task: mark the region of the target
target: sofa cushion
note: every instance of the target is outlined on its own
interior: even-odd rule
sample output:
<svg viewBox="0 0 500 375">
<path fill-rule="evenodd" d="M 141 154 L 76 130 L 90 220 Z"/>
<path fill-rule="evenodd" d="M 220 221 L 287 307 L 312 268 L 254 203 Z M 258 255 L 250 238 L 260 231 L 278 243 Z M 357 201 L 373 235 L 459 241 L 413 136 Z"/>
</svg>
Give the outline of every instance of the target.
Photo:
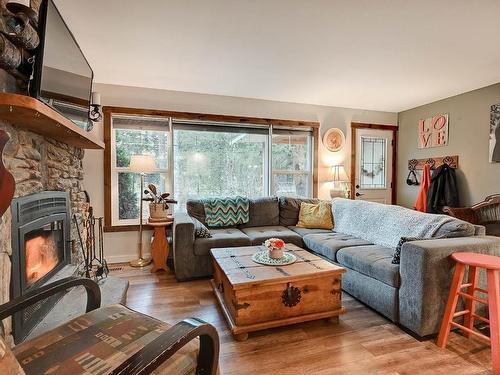
<svg viewBox="0 0 500 375">
<path fill-rule="evenodd" d="M 210 249 L 214 248 L 223 247 L 230 247 L 247 246 L 251 245 L 250 238 L 240 230 L 236 228 L 223 228 L 219 229 L 210 229 L 211 238 L 197 238 L 194 242 L 194 253 L 199 256 L 205 255 L 209 254 Z"/>
<path fill-rule="evenodd" d="M 250 199 L 249 210 L 249 220 L 247 223 L 239 225 L 239 228 L 243 228 L 263 226 L 275 226 L 279 225 L 279 206 L 277 197 L 266 197 L 264 198 Z"/>
<path fill-rule="evenodd" d="M 283 226 L 296 226 L 298 219 L 300 210 L 300 206 L 302 202 L 309 203 L 318 203 L 320 199 L 311 199 L 288 197 L 279 197 L 279 224 Z"/>
<path fill-rule="evenodd" d="M 365 245 L 363 246 L 347 247 L 340 249 L 337 253 L 337 262 L 341 265 L 373 278 L 394 287 L 399 288 L 400 284 L 399 265 L 392 264 L 394 250 L 389 248 L 378 245 Z"/>
<path fill-rule="evenodd" d="M 332 230 L 325 229 L 321 229 L 315 228 L 314 229 L 308 228 L 303 228 L 295 226 L 288 226 L 287 228 L 295 232 L 301 236 L 303 237 L 304 236 L 309 234 L 326 233 L 332 233 Z"/>
<path fill-rule="evenodd" d="M 367 245 L 371 245 L 370 242 L 348 235 L 340 233 L 329 231 L 329 233 L 306 234 L 303 238 L 304 244 L 309 249 L 324 256 L 333 261 L 337 261 L 336 256 L 337 251 L 345 247 Z"/>
<path fill-rule="evenodd" d="M 260 226 L 262 227 L 243 228 L 241 229 L 250 239 L 252 245 L 260 245 L 266 240 L 270 238 L 278 238 L 283 239 L 287 243 L 292 243 L 296 245 L 301 247 L 303 246 L 302 237 L 295 232 L 285 227 L 281 226 Z"/>
<path fill-rule="evenodd" d="M 201 200 L 197 200 L 189 199 L 186 203 L 186 208 L 188 215 L 193 217 L 195 218 L 203 224 L 206 225 L 205 214 L 204 205 L 202 201 Z"/>
<path fill-rule="evenodd" d="M 123 361 L 157 338 L 161 334 L 170 328 L 168 324 L 120 305 L 111 305 L 90 312 L 58 327 L 36 338 L 22 343 L 14 347 L 13 351 L 17 359 L 22 365 L 26 373 L 31 374 L 74 375 L 82 374 L 108 374 L 118 367 Z M 199 343 L 197 339 L 187 344 L 156 369 L 152 374 L 194 374 L 196 370 Z"/>
</svg>

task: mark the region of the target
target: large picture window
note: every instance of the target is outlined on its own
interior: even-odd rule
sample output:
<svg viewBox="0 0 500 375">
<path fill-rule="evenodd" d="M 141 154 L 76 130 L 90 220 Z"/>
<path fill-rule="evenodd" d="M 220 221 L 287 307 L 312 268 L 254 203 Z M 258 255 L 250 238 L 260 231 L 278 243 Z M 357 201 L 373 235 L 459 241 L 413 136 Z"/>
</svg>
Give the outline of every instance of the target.
<svg viewBox="0 0 500 375">
<path fill-rule="evenodd" d="M 130 159 L 133 154 L 152 155 L 156 162 L 156 170 L 145 175 L 145 184 L 153 183 L 162 191 L 170 192 L 179 203 L 171 208 L 175 211 L 185 211 L 186 201 L 192 199 L 241 195 L 251 197 L 279 195 L 312 197 L 314 193 L 314 135 L 318 128 L 304 126 L 298 127 L 275 126 L 271 124 L 236 124 L 228 121 L 206 122 L 159 115 L 157 110 L 154 115 L 109 113 L 105 118 L 105 139 L 109 156 L 106 167 L 109 178 L 106 194 L 110 201 L 105 216 L 107 229 L 137 225 L 139 216 L 140 174 L 130 171 Z M 144 204 L 143 218 L 149 217 L 148 204 Z"/>
<path fill-rule="evenodd" d="M 188 198 L 196 198 L 221 197 L 239 195 L 253 197 L 261 197 L 267 195 L 268 175 L 267 171 L 268 147 L 268 129 L 257 129 L 209 126 L 196 126 L 174 125 L 173 160 L 174 196 L 179 202 L 176 209 L 183 209 Z"/>
</svg>

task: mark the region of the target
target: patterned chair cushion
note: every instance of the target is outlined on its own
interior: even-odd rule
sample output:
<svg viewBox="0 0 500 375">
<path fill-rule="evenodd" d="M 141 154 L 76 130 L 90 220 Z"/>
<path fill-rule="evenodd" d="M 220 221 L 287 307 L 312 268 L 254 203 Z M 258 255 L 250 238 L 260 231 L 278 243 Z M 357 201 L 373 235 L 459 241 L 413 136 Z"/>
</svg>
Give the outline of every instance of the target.
<svg viewBox="0 0 500 375">
<path fill-rule="evenodd" d="M 11 350 L 9 345 L 5 342 L 2 336 L 0 334 L 0 369 L 2 374 L 21 375 L 25 375 L 25 373 Z"/>
<path fill-rule="evenodd" d="M 131 310 L 121 305 L 112 305 L 92 311 L 54 329 L 34 339 L 22 343 L 16 346 L 13 351 L 17 359 L 27 374 L 76 375 L 80 374 L 91 375 L 101 375 L 108 374 L 131 356 L 168 329 L 170 325 L 143 314 Z M 193 340 L 176 353 L 156 370 L 153 374 L 195 374 L 199 344 L 197 340 Z"/>
</svg>

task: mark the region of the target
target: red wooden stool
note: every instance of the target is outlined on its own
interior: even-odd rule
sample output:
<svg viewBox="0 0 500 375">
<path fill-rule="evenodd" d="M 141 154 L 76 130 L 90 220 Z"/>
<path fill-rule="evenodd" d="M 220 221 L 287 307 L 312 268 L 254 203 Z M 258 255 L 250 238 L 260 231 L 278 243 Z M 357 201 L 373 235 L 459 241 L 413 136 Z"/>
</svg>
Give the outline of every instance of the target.
<svg viewBox="0 0 500 375">
<path fill-rule="evenodd" d="M 499 283 L 500 257 L 493 256 L 475 253 L 453 253 L 452 258 L 457 262 L 451 286 L 448 300 L 438 338 L 437 345 L 442 348 L 446 347 L 451 327 L 462 329 L 468 338 L 472 334 L 486 342 L 490 343 L 492 356 L 493 370 L 493 374 L 500 374 L 500 304 Z M 490 324 L 490 338 L 474 330 L 474 325 L 475 319 Z M 489 309 L 489 320 L 483 317 L 475 314 L 475 308 L 476 302 L 488 305 Z M 487 291 L 478 287 L 478 280 L 479 272 L 478 268 L 486 269 L 487 275 Z M 465 301 L 465 310 L 456 312 L 456 308 L 459 297 L 463 297 Z M 468 281 L 463 285 L 465 270 L 465 266 L 469 266 Z M 453 321 L 454 318 L 464 316 L 464 324 L 462 325 Z M 488 295 L 487 299 L 482 298 L 475 296 L 475 292 L 484 293 Z M 462 290 L 467 288 L 466 293 Z"/>
</svg>

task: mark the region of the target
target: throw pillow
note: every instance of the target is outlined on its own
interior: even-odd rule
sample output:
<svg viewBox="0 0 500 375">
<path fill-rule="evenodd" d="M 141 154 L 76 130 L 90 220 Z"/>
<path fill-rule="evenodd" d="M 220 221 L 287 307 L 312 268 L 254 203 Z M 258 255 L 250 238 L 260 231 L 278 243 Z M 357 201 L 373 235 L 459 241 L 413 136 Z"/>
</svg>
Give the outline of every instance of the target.
<svg viewBox="0 0 500 375">
<path fill-rule="evenodd" d="M 393 255 L 392 264 L 400 264 L 400 259 L 401 249 L 404 243 L 414 241 L 421 240 L 425 240 L 425 238 L 411 237 L 401 237 L 400 241 L 399 241 L 394 254 Z"/>
<path fill-rule="evenodd" d="M 205 222 L 208 227 L 227 227 L 247 223 L 249 220 L 249 198 L 238 196 L 233 198 L 214 198 L 203 200 L 205 212 Z"/>
<path fill-rule="evenodd" d="M 211 238 L 212 236 L 210 232 L 207 227 L 200 222 L 200 221 L 193 217 L 191 217 L 192 220 L 194 224 L 194 229 L 195 237 L 198 238 Z"/>
<path fill-rule="evenodd" d="M 297 226 L 298 227 L 314 229 L 332 229 L 334 225 L 333 220 L 331 203 L 327 202 L 321 202 L 314 204 L 302 202 L 300 206 L 299 216 Z"/>
</svg>

